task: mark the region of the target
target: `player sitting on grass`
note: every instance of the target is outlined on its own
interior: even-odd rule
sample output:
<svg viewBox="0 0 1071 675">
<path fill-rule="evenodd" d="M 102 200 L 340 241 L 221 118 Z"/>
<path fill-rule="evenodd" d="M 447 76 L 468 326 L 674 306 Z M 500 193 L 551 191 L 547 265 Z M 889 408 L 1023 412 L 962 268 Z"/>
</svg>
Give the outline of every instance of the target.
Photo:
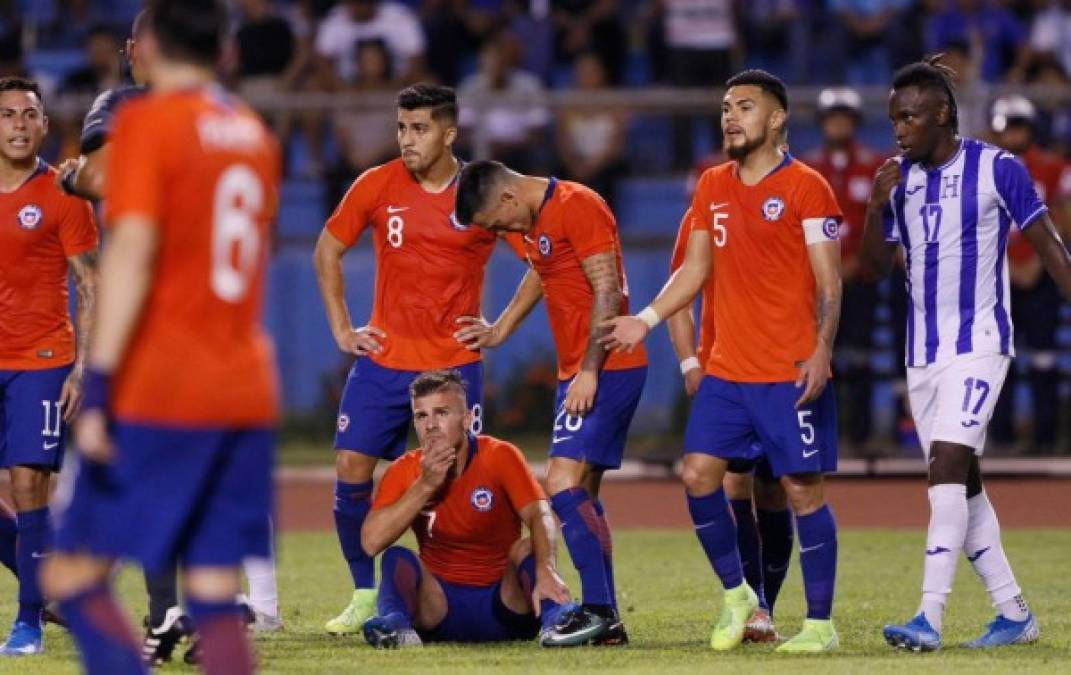
<svg viewBox="0 0 1071 675">
<path fill-rule="evenodd" d="M 376 616 L 364 623 L 364 636 L 375 647 L 410 647 L 433 641 L 482 642 L 530 639 L 541 633 L 543 644 L 563 644 L 554 639 L 556 620 L 580 609 L 568 604 L 569 592 L 555 568 L 555 523 L 544 493 L 516 446 L 489 436 L 469 434 L 472 413 L 466 403 L 466 387 L 456 369 L 425 372 L 410 385 L 414 423 L 421 447 L 402 456 L 386 471 L 362 529 L 362 548 L 373 556 L 383 552 Z M 410 526 L 417 537 L 419 556 L 395 543 Z M 522 521 L 531 538 L 521 538 Z"/>
</svg>

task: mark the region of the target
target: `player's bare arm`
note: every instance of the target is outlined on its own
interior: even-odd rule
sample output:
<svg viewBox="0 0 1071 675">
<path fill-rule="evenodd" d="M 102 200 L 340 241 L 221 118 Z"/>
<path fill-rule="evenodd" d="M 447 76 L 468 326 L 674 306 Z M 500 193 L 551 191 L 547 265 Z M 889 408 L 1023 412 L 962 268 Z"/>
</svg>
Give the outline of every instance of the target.
<svg viewBox="0 0 1071 675">
<path fill-rule="evenodd" d="M 704 230 L 693 230 L 689 237 L 683 264 L 671 277 L 652 303 L 638 314 L 633 316 L 618 316 L 603 322 L 602 327 L 611 329 L 610 333 L 599 339 L 605 349 L 617 351 L 632 351 L 664 317 L 669 316 L 688 306 L 705 283 L 711 269 L 712 260 L 710 234 Z"/>
<path fill-rule="evenodd" d="M 92 322 L 93 332 L 86 363 L 89 369 L 106 377 L 115 371 L 121 363 L 140 316 L 151 285 L 159 236 L 157 226 L 143 215 L 124 216 L 117 222 L 101 257 L 98 282 L 99 292 L 96 304 L 96 313 Z M 74 429 L 76 442 L 82 453 L 92 461 L 105 462 L 112 460 L 113 452 L 104 409 L 86 409 L 77 419 Z"/>
<path fill-rule="evenodd" d="M 456 321 L 461 327 L 454 334 L 455 339 L 468 349 L 475 351 L 485 347 L 489 348 L 496 347 L 507 339 L 527 316 L 542 297 L 542 288 L 538 273 L 530 267 L 518 286 L 512 299 L 493 324 L 488 324 L 483 317 L 469 316 L 459 317 Z"/>
<path fill-rule="evenodd" d="M 687 394 L 693 397 L 703 377 L 703 369 L 697 357 L 695 323 L 694 317 L 691 307 L 686 307 L 670 316 L 667 320 L 667 328 L 674 351 L 680 364 Z"/>
<path fill-rule="evenodd" d="M 105 144 L 96 150 L 80 157 L 66 160 L 58 166 L 57 184 L 67 192 L 91 201 L 99 201 L 103 199 L 105 173 L 107 162 L 109 145 Z"/>
<path fill-rule="evenodd" d="M 588 343 L 579 370 L 568 387 L 563 405 L 568 414 L 578 416 L 586 415 L 592 408 L 598 385 L 598 376 L 608 354 L 599 341 L 607 332 L 604 322 L 618 315 L 622 296 L 615 252 L 611 250 L 590 256 L 581 261 L 581 267 L 592 289 L 593 300 L 590 318 Z"/>
<path fill-rule="evenodd" d="M 887 276 L 891 271 L 896 251 L 897 243 L 885 241 L 882 223 L 882 213 L 889 201 L 892 193 L 900 179 L 900 163 L 895 159 L 888 159 L 879 169 L 875 176 L 871 197 L 867 205 L 863 239 L 859 254 L 859 262 L 860 272 L 863 278 L 872 281 Z"/>
<path fill-rule="evenodd" d="M 1042 214 L 1037 220 L 1024 231 L 1024 235 L 1036 251 L 1045 269 L 1055 282 L 1066 300 L 1071 300 L 1071 255 L 1059 235 L 1053 222 L 1048 214 Z"/>
<path fill-rule="evenodd" d="M 345 287 L 341 261 L 343 256 L 349 248 L 325 228 L 318 239 L 314 254 L 314 263 L 318 281 L 332 333 L 340 350 L 358 356 L 381 352 L 383 348 L 381 341 L 387 337 L 386 333 L 380 329 L 372 326 L 354 327 L 345 299 L 344 291 Z"/>
<path fill-rule="evenodd" d="M 456 450 L 439 439 L 434 439 L 424 449 L 421 461 L 421 474 L 398 500 L 389 505 L 369 512 L 361 530 L 361 544 L 368 556 L 376 556 L 400 538 L 444 484 L 456 460 Z"/>
<path fill-rule="evenodd" d="M 532 544 L 532 550 L 536 560 L 536 578 L 531 600 L 536 616 L 540 614 L 540 600 L 545 598 L 560 603 L 570 602 L 569 589 L 556 571 L 556 542 L 557 524 L 547 500 L 539 499 L 525 506 L 519 513 L 529 532 Z"/>
<path fill-rule="evenodd" d="M 81 384 L 93 318 L 97 283 L 98 252 L 93 250 L 74 256 L 68 257 L 68 266 L 73 276 L 77 299 L 77 322 L 76 359 L 73 368 L 64 383 L 59 400 L 62 407 L 65 421 L 69 423 L 76 416 L 81 400 Z"/>
<path fill-rule="evenodd" d="M 828 381 L 833 347 L 840 318 L 842 295 L 842 283 L 840 261 L 840 246 L 838 241 L 825 241 L 812 244 L 807 247 L 808 255 L 816 283 L 817 337 L 815 351 L 800 367 L 800 375 L 796 382 L 796 387 L 804 387 L 796 404 L 797 408 L 817 398 L 823 391 Z"/>
</svg>

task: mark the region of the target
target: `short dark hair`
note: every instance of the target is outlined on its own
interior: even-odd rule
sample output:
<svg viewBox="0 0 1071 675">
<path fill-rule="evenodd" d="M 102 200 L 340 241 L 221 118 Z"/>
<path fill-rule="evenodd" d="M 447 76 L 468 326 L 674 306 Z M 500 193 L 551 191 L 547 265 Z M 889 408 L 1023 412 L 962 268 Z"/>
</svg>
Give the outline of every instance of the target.
<svg viewBox="0 0 1071 675">
<path fill-rule="evenodd" d="M 144 32 L 151 24 L 151 13 L 149 9 L 142 9 L 135 17 L 132 23 L 130 37 L 135 40 L 143 36 Z"/>
<path fill-rule="evenodd" d="M 912 86 L 922 89 L 927 89 L 938 92 L 946 97 L 950 111 L 950 124 L 954 131 L 958 131 L 958 106 L 956 101 L 954 80 L 955 72 L 949 67 L 941 62 L 944 54 L 938 54 L 907 65 L 898 70 L 894 75 L 892 86 L 894 92 Z"/>
<path fill-rule="evenodd" d="M 160 46 L 161 52 L 168 58 L 203 66 L 214 66 L 220 57 L 223 38 L 227 30 L 227 11 L 221 0 L 152 0 L 149 6 L 151 28 Z"/>
<path fill-rule="evenodd" d="M 492 190 L 507 175 L 508 170 L 502 163 L 492 160 L 477 160 L 464 165 L 459 175 L 455 203 L 455 218 L 460 225 L 465 226 L 471 225 L 476 213 L 482 209 L 489 200 Z"/>
<path fill-rule="evenodd" d="M 788 113 L 789 105 L 786 87 L 782 80 L 767 71 L 759 69 L 748 69 L 736 74 L 724 83 L 726 88 L 749 85 L 758 87 L 776 99 L 784 110 Z"/>
<path fill-rule="evenodd" d="M 458 388 L 463 395 L 467 392 L 467 384 L 462 377 L 459 371 L 451 368 L 423 372 L 412 382 L 409 388 L 410 397 L 414 400 L 448 388 Z"/>
<path fill-rule="evenodd" d="M 432 118 L 438 120 L 446 120 L 452 125 L 456 125 L 458 118 L 458 105 L 455 91 L 450 87 L 428 83 L 417 83 L 401 90 L 397 97 L 397 106 L 402 109 L 411 111 L 419 109 L 430 108 Z"/>
<path fill-rule="evenodd" d="M 40 87 L 37 81 L 28 78 L 16 76 L 0 78 L 0 92 L 11 91 L 21 91 L 33 93 L 43 105 L 43 99 Z"/>
</svg>

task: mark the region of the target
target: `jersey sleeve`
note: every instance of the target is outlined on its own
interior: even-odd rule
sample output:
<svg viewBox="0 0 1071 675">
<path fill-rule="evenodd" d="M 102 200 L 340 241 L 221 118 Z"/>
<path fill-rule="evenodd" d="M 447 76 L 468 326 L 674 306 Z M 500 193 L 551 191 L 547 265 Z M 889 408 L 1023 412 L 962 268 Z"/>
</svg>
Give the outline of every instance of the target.
<svg viewBox="0 0 1071 675">
<path fill-rule="evenodd" d="M 507 233 L 502 236 L 504 241 L 517 258 L 528 265 L 528 259 L 523 240 L 523 236 L 517 233 Z"/>
<path fill-rule="evenodd" d="M 110 132 L 113 118 L 113 111 L 117 98 L 116 90 L 109 90 L 100 94 L 94 101 L 84 120 L 80 138 L 80 153 L 85 155 L 95 151 L 104 145 Z"/>
<path fill-rule="evenodd" d="M 514 512 L 518 513 L 528 505 L 537 500 L 546 498 L 544 491 L 536 480 L 529 466 L 520 450 L 508 442 L 499 441 L 496 449 L 495 460 L 495 471 L 505 490 L 507 497 Z"/>
<path fill-rule="evenodd" d="M 142 216 L 155 223 L 161 223 L 167 180 L 165 171 L 168 148 L 175 132 L 168 123 L 171 119 L 152 107 L 129 104 L 122 107 L 116 117 L 107 164 L 105 195 L 105 224 L 110 227 L 119 218 L 133 215 Z"/>
<path fill-rule="evenodd" d="M 839 239 L 839 225 L 843 217 L 831 187 L 825 179 L 815 172 L 807 171 L 801 175 L 799 186 L 795 194 L 796 205 L 806 244 L 810 245 Z"/>
<path fill-rule="evenodd" d="M 64 200 L 66 204 L 59 226 L 59 235 L 65 257 L 73 257 L 97 248 L 99 241 L 99 237 L 92 210 L 89 202 L 76 198 L 70 197 Z"/>
<path fill-rule="evenodd" d="M 692 231 L 691 222 L 693 218 L 693 208 L 689 207 L 682 218 L 678 231 L 671 257 L 670 268 L 671 273 L 675 272 L 684 263 L 688 240 Z"/>
<path fill-rule="evenodd" d="M 410 455 L 391 464 L 381 479 L 373 499 L 371 509 L 376 510 L 390 505 L 398 501 L 415 481 L 417 477 L 413 467 L 417 465 L 413 458 L 417 455 Z"/>
<path fill-rule="evenodd" d="M 882 228 L 884 240 L 890 243 L 898 243 L 900 240 L 899 231 L 893 206 L 893 200 L 889 200 L 882 209 Z"/>
<path fill-rule="evenodd" d="M 1047 208 L 1038 194 L 1034 183 L 1023 164 L 1012 155 L 1002 152 L 994 160 L 993 170 L 995 187 L 1003 207 L 1021 231 L 1025 230 L 1040 216 L 1046 212 Z"/>
<path fill-rule="evenodd" d="M 578 192 L 569 198 L 566 235 L 575 252 L 578 259 L 582 261 L 593 255 L 614 250 L 616 239 L 617 227 L 613 216 L 606 204 L 595 195 Z"/>
<path fill-rule="evenodd" d="M 351 246 L 357 242 L 363 232 L 369 225 L 373 212 L 376 207 L 382 190 L 386 182 L 384 178 L 385 170 L 373 168 L 366 171 L 356 179 L 325 224 L 325 228 L 340 241 L 347 246 Z"/>
<path fill-rule="evenodd" d="M 710 211 L 710 206 L 713 202 L 712 196 L 714 179 L 713 171 L 709 169 L 700 176 L 700 177 L 693 193 L 689 207 L 686 212 L 681 225 L 681 234 L 687 228 L 688 237 L 693 230 L 712 231 L 712 218 L 705 218 L 704 215 Z M 683 264 L 683 253 L 681 260 Z"/>
</svg>

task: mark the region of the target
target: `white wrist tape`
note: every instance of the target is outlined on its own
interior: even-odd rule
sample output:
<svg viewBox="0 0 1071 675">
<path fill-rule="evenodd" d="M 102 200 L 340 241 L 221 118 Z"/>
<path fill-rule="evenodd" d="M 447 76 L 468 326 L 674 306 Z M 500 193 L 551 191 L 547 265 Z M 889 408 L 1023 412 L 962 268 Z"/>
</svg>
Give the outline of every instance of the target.
<svg viewBox="0 0 1071 675">
<path fill-rule="evenodd" d="M 684 359 L 680 362 L 680 369 L 682 374 L 686 374 L 691 370 L 700 368 L 700 362 L 696 356 L 692 356 Z"/>
<path fill-rule="evenodd" d="M 636 315 L 636 317 L 647 325 L 649 329 L 652 329 L 660 323 L 661 319 L 656 310 L 654 310 L 650 305 Z"/>
</svg>

